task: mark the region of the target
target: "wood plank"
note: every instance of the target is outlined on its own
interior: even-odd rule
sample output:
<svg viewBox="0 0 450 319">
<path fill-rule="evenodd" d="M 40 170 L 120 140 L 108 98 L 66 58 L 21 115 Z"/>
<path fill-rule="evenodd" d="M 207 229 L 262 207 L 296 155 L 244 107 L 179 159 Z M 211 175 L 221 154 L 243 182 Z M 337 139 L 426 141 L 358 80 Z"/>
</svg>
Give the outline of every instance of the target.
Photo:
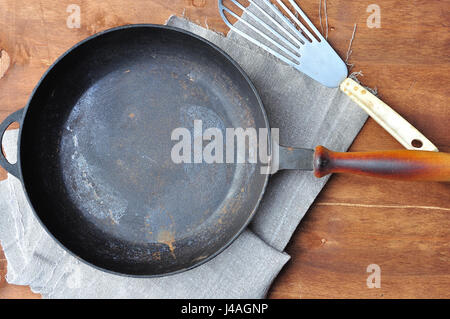
<svg viewBox="0 0 450 319">
<path fill-rule="evenodd" d="M 389 182 L 381 180 L 347 176 L 333 176 L 296 232 L 287 249 L 292 259 L 274 283 L 269 296 L 273 298 L 415 298 L 448 298 L 450 279 L 448 268 L 450 235 L 448 217 L 450 205 L 450 184 Z M 450 152 L 450 110 L 448 106 L 450 77 L 450 44 L 448 0 L 418 0 L 410 1 L 380 0 L 376 2 L 381 7 L 381 29 L 370 29 L 366 26 L 367 8 L 372 1 L 329 0 L 327 9 L 329 18 L 329 41 L 341 56 L 345 58 L 354 23 L 359 23 L 350 60 L 354 65 L 353 71 L 364 71 L 363 84 L 378 88 L 382 99 L 410 121 L 443 151 Z M 171 14 L 185 15 L 194 22 L 221 32 L 228 31 L 217 12 L 217 2 L 210 0 L 138 0 L 125 4 L 119 0 L 96 2 L 80 1 L 82 20 L 80 29 L 66 28 L 66 7 L 72 1 L 43 0 L 36 2 L 21 0 L 0 1 L 0 49 L 7 50 L 12 63 L 0 82 L 0 120 L 26 104 L 33 88 L 43 73 L 56 58 L 77 42 L 96 32 L 128 23 L 164 23 Z M 362 151 L 401 148 L 399 144 L 377 125 L 373 120 L 369 120 L 352 146 L 351 151 Z M 3 278 L 6 271 L 6 261 L 0 260 L 0 298 L 15 298 L 35 297 L 28 288 L 7 285 Z M 366 285 L 366 267 L 372 263 L 380 264 L 382 272 L 382 289 L 369 289 Z M 318 0 L 302 0 L 301 6 L 314 23 L 318 25 Z M 6 178 L 5 172 L 0 169 L 0 179 Z"/>
<path fill-rule="evenodd" d="M 324 205 L 319 202 L 309 213 L 297 231 L 286 252 L 294 256 L 272 288 L 271 298 L 450 298 L 448 287 L 450 276 L 448 269 L 450 258 L 450 245 L 448 241 L 448 231 L 450 224 L 448 217 L 450 210 L 416 208 L 368 207 L 354 206 Z M 365 284 L 369 275 L 366 271 L 370 264 L 378 264 L 381 268 L 381 288 L 369 289 Z"/>
</svg>

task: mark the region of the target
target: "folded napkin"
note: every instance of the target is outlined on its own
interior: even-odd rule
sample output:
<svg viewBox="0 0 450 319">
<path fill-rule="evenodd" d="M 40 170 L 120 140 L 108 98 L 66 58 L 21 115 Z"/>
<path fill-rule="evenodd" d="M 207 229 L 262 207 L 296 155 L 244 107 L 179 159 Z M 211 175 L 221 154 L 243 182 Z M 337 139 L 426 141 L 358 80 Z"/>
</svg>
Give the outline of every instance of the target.
<svg viewBox="0 0 450 319">
<path fill-rule="evenodd" d="M 8 261 L 7 280 L 10 284 L 29 285 L 34 292 L 41 293 L 44 298 L 263 298 L 275 277 L 289 259 L 288 255 L 282 252 L 298 224 L 327 180 L 316 180 L 310 172 L 286 171 L 271 177 L 264 199 L 250 227 L 220 255 L 205 264 L 183 273 L 162 278 L 146 279 L 131 278 L 106 273 L 88 266 L 66 252 L 50 238 L 37 221 L 26 200 L 20 181 L 9 174 L 7 180 L 0 182 L 0 241 Z M 309 147 L 321 144 L 342 152 L 348 148 L 364 123 L 367 117 L 360 109 L 336 89 L 329 89 L 322 86 L 263 52 L 250 47 L 241 39 L 222 36 L 177 17 L 171 17 L 167 24 L 188 30 L 205 38 L 219 46 L 234 58 L 245 70 L 262 96 L 272 127 L 280 128 L 280 140 L 283 145 Z M 3 144 L 7 157 L 13 161 L 16 155 L 17 130 L 10 130 L 4 135 Z"/>
</svg>

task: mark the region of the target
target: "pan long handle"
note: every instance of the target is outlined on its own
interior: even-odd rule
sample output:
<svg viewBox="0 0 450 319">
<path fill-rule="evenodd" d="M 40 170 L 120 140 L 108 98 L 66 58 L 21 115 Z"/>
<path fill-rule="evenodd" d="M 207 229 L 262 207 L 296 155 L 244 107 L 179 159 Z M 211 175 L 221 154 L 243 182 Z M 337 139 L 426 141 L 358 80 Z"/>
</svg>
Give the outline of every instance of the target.
<svg viewBox="0 0 450 319">
<path fill-rule="evenodd" d="M 318 146 L 315 151 L 314 158 L 314 172 L 316 177 L 322 177 L 332 173 L 349 173 L 368 176 L 386 178 L 399 180 L 420 181 L 450 181 L 450 154 L 446 153 L 423 151 L 410 151 L 406 150 L 394 151 L 360 152 L 355 152 L 343 153 L 331 151 L 322 146 Z"/>
<path fill-rule="evenodd" d="M 3 139 L 3 136 L 6 130 L 13 122 L 17 122 L 21 123 L 21 121 L 23 113 L 23 109 L 21 109 L 9 115 L 0 125 L 0 147 Z M 0 150 L 0 165 L 11 174 L 19 178 L 19 173 L 18 162 L 14 164 L 10 163 L 6 158 L 0 148 Z"/>
<path fill-rule="evenodd" d="M 340 84 L 340 89 L 371 116 L 374 120 L 388 132 L 407 149 L 411 150 L 432 151 L 438 152 L 437 147 L 431 143 L 428 139 L 400 115 L 386 104 L 368 91 L 354 80 L 348 78 Z"/>
</svg>

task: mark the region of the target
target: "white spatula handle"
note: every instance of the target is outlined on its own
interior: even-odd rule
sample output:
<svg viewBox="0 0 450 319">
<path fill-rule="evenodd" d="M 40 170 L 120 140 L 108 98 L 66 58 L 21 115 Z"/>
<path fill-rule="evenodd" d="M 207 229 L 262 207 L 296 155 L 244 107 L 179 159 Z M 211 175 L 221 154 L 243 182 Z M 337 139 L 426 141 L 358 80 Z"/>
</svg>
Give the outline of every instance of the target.
<svg viewBox="0 0 450 319">
<path fill-rule="evenodd" d="M 438 148 L 434 145 L 422 134 L 400 115 L 386 104 L 349 77 L 340 84 L 340 89 L 363 109 L 380 125 L 407 149 L 412 150 L 433 151 L 438 152 Z"/>
</svg>

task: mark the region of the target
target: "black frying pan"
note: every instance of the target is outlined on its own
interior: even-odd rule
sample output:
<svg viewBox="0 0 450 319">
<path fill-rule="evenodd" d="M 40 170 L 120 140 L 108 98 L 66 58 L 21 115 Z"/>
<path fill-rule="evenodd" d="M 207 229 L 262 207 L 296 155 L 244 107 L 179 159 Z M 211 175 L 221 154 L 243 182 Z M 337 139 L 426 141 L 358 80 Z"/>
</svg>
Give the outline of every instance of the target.
<svg viewBox="0 0 450 319">
<path fill-rule="evenodd" d="M 12 121 L 20 122 L 18 162 L 11 165 L 0 155 L 0 164 L 21 180 L 30 203 L 42 224 L 59 243 L 74 255 L 97 268 L 115 273 L 138 276 L 159 276 L 184 271 L 211 259 L 231 243 L 250 221 L 264 192 L 269 176 L 260 173 L 261 164 L 175 164 L 170 157 L 174 143 L 170 138 L 173 129 L 179 127 L 192 128 L 194 119 L 203 120 L 203 128 L 269 128 L 268 121 L 258 93 L 240 67 L 216 46 L 192 34 L 172 27 L 152 25 L 133 25 L 116 28 L 93 36 L 75 46 L 57 60 L 42 78 L 33 92 L 26 108 L 12 114 L 0 126 L 1 135 Z M 313 151 L 282 148 L 280 152 L 280 168 L 313 168 Z M 317 175 L 337 168 L 330 152 L 315 158 Z"/>
</svg>

